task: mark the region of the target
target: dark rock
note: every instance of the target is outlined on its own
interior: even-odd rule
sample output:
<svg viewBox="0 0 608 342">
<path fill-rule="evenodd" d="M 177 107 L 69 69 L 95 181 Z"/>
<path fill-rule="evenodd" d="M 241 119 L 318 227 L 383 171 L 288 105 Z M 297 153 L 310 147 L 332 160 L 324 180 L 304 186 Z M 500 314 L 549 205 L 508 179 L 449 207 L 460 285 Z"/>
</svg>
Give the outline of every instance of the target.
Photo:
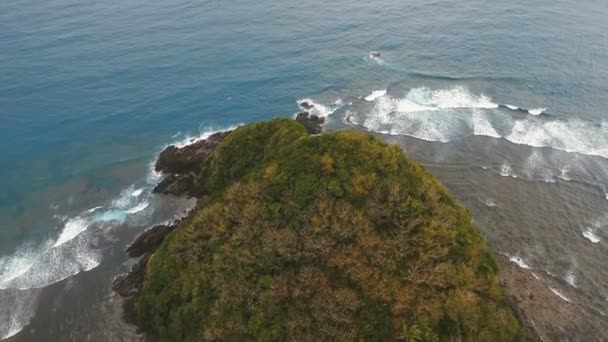
<svg viewBox="0 0 608 342">
<path fill-rule="evenodd" d="M 200 195 L 196 186 L 195 185 L 196 176 L 194 172 L 192 172 L 185 174 L 171 174 L 164 179 L 153 189 L 153 193 L 158 193 L 179 196 L 185 196 L 198 198 Z"/>
<path fill-rule="evenodd" d="M 145 275 L 147 263 L 149 258 L 159 247 L 168 234 L 172 232 L 179 223 L 179 221 L 171 225 L 161 225 L 155 226 L 141 233 L 131 245 L 127 248 L 126 253 L 131 257 L 142 257 L 132 268 L 129 272 L 120 275 L 115 278 L 113 282 L 113 290 L 123 297 L 128 297 L 138 293 L 142 286 Z"/>
<path fill-rule="evenodd" d="M 140 234 L 132 244 L 127 248 L 126 253 L 131 257 L 139 257 L 147 253 L 152 253 L 157 249 L 168 234 L 175 229 L 176 225 L 161 225 L 155 226 L 147 230 Z"/>
<path fill-rule="evenodd" d="M 300 122 L 307 130 L 311 134 L 318 134 L 322 133 L 323 128 L 322 126 L 325 122 L 325 118 L 316 116 L 317 115 L 311 115 L 307 112 L 302 112 L 297 114 L 296 121 Z"/>
<path fill-rule="evenodd" d="M 210 136 L 204 140 L 197 141 L 189 145 L 179 148 L 173 145 L 168 147 L 160 153 L 155 165 L 156 171 L 171 174 L 183 174 L 198 170 L 203 163 L 207 160 L 216 148 L 230 132 L 220 132 Z"/>
<path fill-rule="evenodd" d="M 382 57 L 382 53 L 378 51 L 373 51 L 371 52 L 370 53 L 370 59 L 377 59 Z"/>
<path fill-rule="evenodd" d="M 200 173 L 202 167 L 218 146 L 231 131 L 216 133 L 204 140 L 196 141 L 189 145 L 180 148 L 172 145 L 168 147 L 160 153 L 155 165 L 155 170 L 169 175 L 164 179 L 154 188 L 153 193 L 159 193 L 179 196 L 200 197 L 199 188 L 195 186 L 196 180 L 196 175 Z"/>
<path fill-rule="evenodd" d="M 128 273 L 121 274 L 114 279 L 112 289 L 122 297 L 129 297 L 138 293 L 141 289 L 143 285 L 144 280 L 146 271 L 147 263 L 151 254 L 147 254 L 139 260 L 132 268 Z"/>
<path fill-rule="evenodd" d="M 306 101 L 303 101 L 299 103 L 299 107 L 303 109 L 304 110 L 309 110 L 313 108 L 314 108 L 314 104 L 310 103 Z"/>
</svg>

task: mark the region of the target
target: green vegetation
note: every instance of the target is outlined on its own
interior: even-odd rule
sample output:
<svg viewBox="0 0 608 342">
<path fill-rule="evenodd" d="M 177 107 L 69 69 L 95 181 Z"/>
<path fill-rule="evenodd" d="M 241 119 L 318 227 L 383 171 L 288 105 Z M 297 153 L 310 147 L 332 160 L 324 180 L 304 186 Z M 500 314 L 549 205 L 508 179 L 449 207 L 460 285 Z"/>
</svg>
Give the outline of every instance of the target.
<svg viewBox="0 0 608 342">
<path fill-rule="evenodd" d="M 346 131 L 310 137 L 301 125 L 292 120 L 278 119 L 242 127 L 229 135 L 202 169 L 197 184 L 209 193 L 209 199 L 171 234 L 151 258 L 142 292 L 133 301 L 132 309 L 140 326 L 163 341 L 233 340 L 348 341 L 523 341 L 521 328 L 510 310 L 498 282 L 496 262 L 473 225 L 467 210 L 455 202 L 443 186 L 417 163 L 406 157 L 399 147 L 388 145 L 368 134 Z"/>
</svg>

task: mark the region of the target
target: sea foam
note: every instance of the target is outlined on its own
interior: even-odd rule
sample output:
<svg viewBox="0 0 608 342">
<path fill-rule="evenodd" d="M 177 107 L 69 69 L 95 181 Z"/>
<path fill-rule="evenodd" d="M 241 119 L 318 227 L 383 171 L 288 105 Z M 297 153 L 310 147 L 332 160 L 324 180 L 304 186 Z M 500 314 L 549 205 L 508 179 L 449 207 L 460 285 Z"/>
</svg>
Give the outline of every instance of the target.
<svg viewBox="0 0 608 342">
<path fill-rule="evenodd" d="M 374 106 L 368 113 L 360 113 L 354 119 L 370 131 L 394 135 L 405 135 L 429 141 L 447 142 L 469 136 L 481 135 L 496 138 L 503 138 L 513 143 L 535 147 L 548 147 L 567 152 L 602 157 L 608 159 L 608 123 L 595 124 L 578 119 L 560 119 L 539 115 L 545 112 L 546 108 L 541 108 L 526 110 L 530 115 L 524 117 L 507 113 L 496 108 L 505 107 L 518 112 L 521 108 L 514 105 L 500 105 L 484 94 L 474 94 L 464 87 L 459 86 L 446 89 L 432 89 L 424 87 L 410 89 L 403 98 L 395 98 L 385 94 L 381 96 L 370 96 L 374 102 Z M 496 129 L 497 125 L 501 126 L 500 130 Z"/>
<path fill-rule="evenodd" d="M 593 243 L 597 243 L 601 240 L 600 239 L 595 233 L 595 229 L 588 227 L 582 233 L 583 236 L 587 239 Z"/>
<path fill-rule="evenodd" d="M 366 101 L 373 101 L 382 96 L 386 95 L 387 91 L 388 90 L 385 89 L 381 90 L 375 90 L 363 99 Z"/>
</svg>

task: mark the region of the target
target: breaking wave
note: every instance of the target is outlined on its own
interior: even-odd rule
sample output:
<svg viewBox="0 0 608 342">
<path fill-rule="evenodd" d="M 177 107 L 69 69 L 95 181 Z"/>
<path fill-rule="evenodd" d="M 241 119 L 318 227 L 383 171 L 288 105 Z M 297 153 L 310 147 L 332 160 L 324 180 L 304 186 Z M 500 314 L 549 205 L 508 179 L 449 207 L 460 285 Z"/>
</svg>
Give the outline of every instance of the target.
<svg viewBox="0 0 608 342">
<path fill-rule="evenodd" d="M 321 117 L 328 117 L 344 105 L 342 99 L 338 99 L 331 105 L 324 105 L 313 100 L 309 98 L 305 98 L 297 101 L 300 110 L 309 112 L 311 115 L 315 115 Z"/>
<path fill-rule="evenodd" d="M 601 240 L 600 239 L 596 234 L 595 229 L 588 227 L 582 233 L 583 236 L 587 239 L 593 243 L 597 243 Z"/>
<path fill-rule="evenodd" d="M 524 269 L 531 269 L 531 267 L 527 264 L 527 260 L 518 256 L 511 256 L 507 254 L 507 258 L 508 257 L 510 261 L 515 263 L 520 267 Z"/>
<path fill-rule="evenodd" d="M 351 122 L 357 122 L 370 131 L 393 135 L 405 135 L 429 141 L 446 142 L 470 136 L 485 136 L 505 139 L 513 143 L 535 147 L 548 147 L 567 152 L 603 157 L 608 159 L 608 123 L 595 124 L 576 119 L 565 120 L 539 115 L 545 112 L 546 108 L 540 108 L 526 110 L 514 105 L 500 105 L 484 94 L 475 95 L 463 87 L 459 86 L 448 89 L 431 89 L 424 87 L 410 89 L 403 98 L 395 98 L 388 95 L 374 92 L 368 96 L 375 103 L 372 109 L 351 118 Z M 532 115 L 508 114 L 513 111 L 525 112 Z M 511 109 L 506 111 L 502 108 Z"/>
<path fill-rule="evenodd" d="M 382 96 L 386 95 L 387 91 L 388 90 L 385 89 L 381 90 L 375 90 L 363 99 L 366 101 L 373 101 L 378 98 Z"/>
<path fill-rule="evenodd" d="M 571 303 L 571 300 L 559 291 L 551 287 L 549 287 L 550 290 L 559 297 L 565 301 Z"/>
</svg>

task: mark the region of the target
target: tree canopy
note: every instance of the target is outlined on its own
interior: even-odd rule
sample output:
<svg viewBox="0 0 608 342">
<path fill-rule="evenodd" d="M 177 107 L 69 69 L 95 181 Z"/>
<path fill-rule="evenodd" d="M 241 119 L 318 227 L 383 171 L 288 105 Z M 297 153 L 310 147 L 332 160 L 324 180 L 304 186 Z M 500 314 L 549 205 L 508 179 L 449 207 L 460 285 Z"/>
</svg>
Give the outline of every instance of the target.
<svg viewBox="0 0 608 342">
<path fill-rule="evenodd" d="M 225 139 L 202 168 L 195 184 L 207 198 L 164 242 L 149 260 L 143 290 L 132 300 L 132 308 L 138 324 L 147 332 L 165 341 L 236 340 L 283 341 L 361 340 L 370 341 L 518 341 L 523 339 L 521 328 L 512 313 L 497 279 L 498 267 L 465 208 L 456 202 L 440 183 L 400 149 L 365 133 L 344 131 L 312 136 L 297 122 L 286 118 L 239 127 Z"/>
</svg>

